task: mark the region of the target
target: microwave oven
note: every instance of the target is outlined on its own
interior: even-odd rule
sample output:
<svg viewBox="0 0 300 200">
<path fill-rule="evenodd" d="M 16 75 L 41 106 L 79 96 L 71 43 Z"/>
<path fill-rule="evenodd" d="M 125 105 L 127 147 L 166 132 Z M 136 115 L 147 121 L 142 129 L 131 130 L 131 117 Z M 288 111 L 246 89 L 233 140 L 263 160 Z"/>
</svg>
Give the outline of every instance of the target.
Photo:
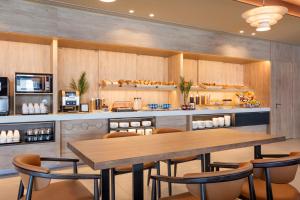
<svg viewBox="0 0 300 200">
<path fill-rule="evenodd" d="M 20 73 L 16 73 L 15 76 L 15 92 L 18 93 L 52 93 L 53 91 L 53 75 L 51 74 L 46 74 Z"/>
</svg>

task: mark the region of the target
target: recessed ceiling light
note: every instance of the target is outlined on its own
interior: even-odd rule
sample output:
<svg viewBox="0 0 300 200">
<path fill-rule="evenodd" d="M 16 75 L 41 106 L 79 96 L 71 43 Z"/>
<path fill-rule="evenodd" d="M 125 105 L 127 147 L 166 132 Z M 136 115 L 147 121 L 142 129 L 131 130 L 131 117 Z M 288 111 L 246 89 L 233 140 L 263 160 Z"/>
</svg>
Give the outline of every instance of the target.
<svg viewBox="0 0 300 200">
<path fill-rule="evenodd" d="M 152 12 L 151 14 L 150 12 L 149 17 L 154 17 L 155 16 Z"/>
<path fill-rule="evenodd" d="M 257 34 L 254 32 L 250 34 L 253 36 L 255 36 Z"/>
<path fill-rule="evenodd" d="M 135 11 L 133 10 L 129 10 L 129 13 L 133 14 Z"/>
<path fill-rule="evenodd" d="M 117 1 L 115 0 L 100 0 L 101 2 L 110 3 Z"/>
<path fill-rule="evenodd" d="M 241 30 L 239 31 L 241 35 L 242 34 L 244 33 L 244 30 Z"/>
</svg>

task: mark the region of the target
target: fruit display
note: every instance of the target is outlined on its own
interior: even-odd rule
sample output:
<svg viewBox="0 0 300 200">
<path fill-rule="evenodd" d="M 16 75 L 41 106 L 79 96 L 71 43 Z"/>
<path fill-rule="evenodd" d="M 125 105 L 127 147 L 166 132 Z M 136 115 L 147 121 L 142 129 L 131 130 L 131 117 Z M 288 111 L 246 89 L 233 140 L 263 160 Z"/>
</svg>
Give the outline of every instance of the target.
<svg viewBox="0 0 300 200">
<path fill-rule="evenodd" d="M 239 99 L 242 106 L 243 104 L 243 107 L 251 108 L 255 107 L 259 107 L 260 106 L 260 102 L 259 101 L 255 99 L 255 95 L 254 92 L 250 91 L 246 91 L 248 92 L 244 92 L 236 93 L 236 95 Z"/>
</svg>

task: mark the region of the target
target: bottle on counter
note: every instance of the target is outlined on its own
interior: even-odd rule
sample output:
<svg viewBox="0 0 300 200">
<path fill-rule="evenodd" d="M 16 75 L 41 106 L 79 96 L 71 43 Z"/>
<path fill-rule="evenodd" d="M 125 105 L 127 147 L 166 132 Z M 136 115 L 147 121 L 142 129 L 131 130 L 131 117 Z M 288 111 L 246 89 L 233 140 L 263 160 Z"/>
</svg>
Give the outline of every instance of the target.
<svg viewBox="0 0 300 200">
<path fill-rule="evenodd" d="M 194 101 L 194 98 L 192 94 L 190 97 L 190 103 L 194 103 L 195 99 Z"/>
<path fill-rule="evenodd" d="M 198 94 L 197 93 L 195 100 L 196 98 L 196 105 L 199 105 L 200 103 L 200 98 Z"/>
<path fill-rule="evenodd" d="M 141 110 L 142 108 L 142 99 L 139 97 L 135 97 L 134 100 L 133 105 L 133 109 L 136 110 Z"/>
</svg>

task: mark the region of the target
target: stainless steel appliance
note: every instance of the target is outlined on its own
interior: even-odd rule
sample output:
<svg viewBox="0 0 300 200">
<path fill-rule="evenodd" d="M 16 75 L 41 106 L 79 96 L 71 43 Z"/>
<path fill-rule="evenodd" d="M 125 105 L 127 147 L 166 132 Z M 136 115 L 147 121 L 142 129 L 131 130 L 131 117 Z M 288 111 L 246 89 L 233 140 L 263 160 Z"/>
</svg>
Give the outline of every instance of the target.
<svg viewBox="0 0 300 200">
<path fill-rule="evenodd" d="M 15 92 L 18 93 L 52 93 L 53 91 L 53 75 L 51 74 L 46 74 L 26 73 L 16 73 L 15 76 Z"/>
<path fill-rule="evenodd" d="M 78 112 L 79 110 L 80 103 L 80 99 L 79 92 L 77 91 L 67 91 L 61 90 L 59 93 L 60 107 L 60 111 L 63 112 Z"/>
<path fill-rule="evenodd" d="M 6 77 L 0 77 L 0 115 L 8 115 L 9 113 L 9 104 L 10 106 L 9 97 L 9 79 Z"/>
</svg>

